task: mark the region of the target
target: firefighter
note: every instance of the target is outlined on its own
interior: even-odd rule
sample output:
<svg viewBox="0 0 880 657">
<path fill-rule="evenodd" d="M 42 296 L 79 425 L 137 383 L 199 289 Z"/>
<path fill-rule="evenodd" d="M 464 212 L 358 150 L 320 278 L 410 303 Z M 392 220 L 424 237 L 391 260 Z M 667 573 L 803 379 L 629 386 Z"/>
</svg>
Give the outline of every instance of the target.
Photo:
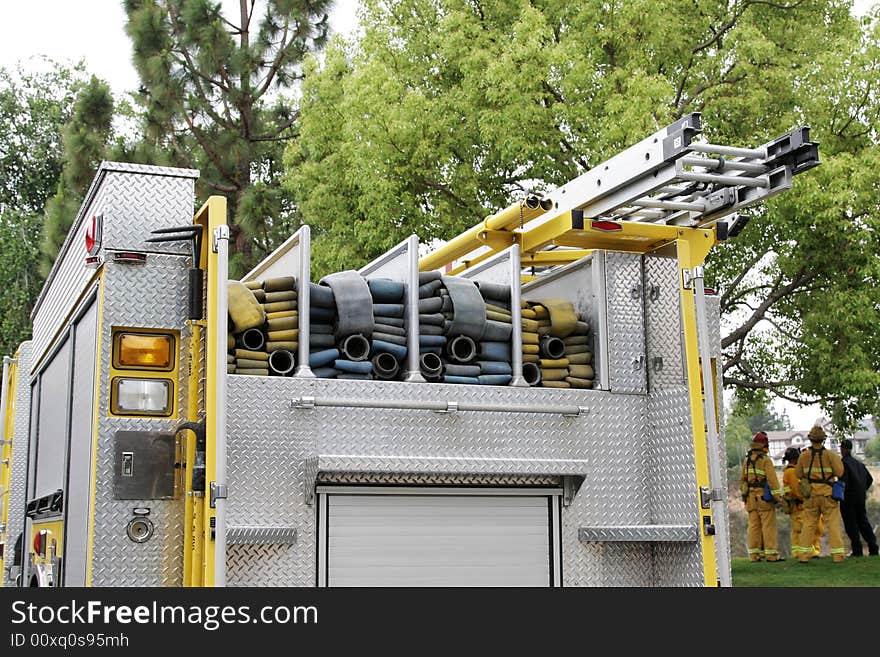
<svg viewBox="0 0 880 657">
<path fill-rule="evenodd" d="M 788 447 L 784 453 L 783 460 L 786 464 L 783 474 L 783 489 L 784 499 L 788 506 L 787 511 L 790 515 L 791 533 L 790 543 L 793 551 L 792 557 L 798 556 L 794 551 L 799 542 L 800 534 L 803 524 L 803 514 L 804 498 L 798 487 L 798 478 L 796 474 L 796 464 L 801 451 L 796 447 Z M 811 558 L 821 557 L 820 539 L 825 526 L 823 520 L 820 516 L 813 536 Z"/>
<path fill-rule="evenodd" d="M 820 426 L 814 426 L 808 434 L 811 444 L 810 448 L 800 454 L 795 468 L 799 489 L 805 497 L 802 528 L 797 545 L 793 547 L 793 553 L 797 554 L 799 562 L 806 563 L 810 560 L 813 549 L 812 543 L 819 520 L 823 517 L 828 531 L 831 555 L 834 562 L 839 563 L 845 561 L 845 551 L 841 527 L 842 523 L 838 500 L 832 499 L 832 485 L 844 472 L 844 467 L 840 457 L 835 453 L 824 448 L 825 432 Z"/>
<path fill-rule="evenodd" d="M 748 514 L 748 531 L 747 538 L 749 559 L 754 562 L 762 560 L 773 562 L 785 560 L 779 555 L 778 548 L 777 527 L 775 507 L 781 500 L 782 493 L 772 460 L 768 455 L 769 445 L 767 434 L 760 430 L 754 435 L 751 447 L 745 458 L 741 474 L 741 490 Z M 769 493 L 765 492 L 765 487 L 769 487 Z"/>
</svg>

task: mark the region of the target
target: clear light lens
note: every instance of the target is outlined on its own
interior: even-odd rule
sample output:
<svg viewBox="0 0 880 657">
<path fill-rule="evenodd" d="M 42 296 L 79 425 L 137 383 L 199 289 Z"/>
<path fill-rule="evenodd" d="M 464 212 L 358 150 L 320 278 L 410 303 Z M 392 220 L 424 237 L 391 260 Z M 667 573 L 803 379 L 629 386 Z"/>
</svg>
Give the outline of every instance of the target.
<svg viewBox="0 0 880 657">
<path fill-rule="evenodd" d="M 117 335 L 118 362 L 119 366 L 128 367 L 140 367 L 160 369 L 171 369 L 172 363 L 172 349 L 173 341 L 172 336 L 156 334 L 122 333 Z"/>
<path fill-rule="evenodd" d="M 115 378 L 116 387 L 115 402 L 113 411 L 118 414 L 131 413 L 158 415 L 169 415 L 171 408 L 171 381 L 161 379 L 145 379 Z"/>
</svg>

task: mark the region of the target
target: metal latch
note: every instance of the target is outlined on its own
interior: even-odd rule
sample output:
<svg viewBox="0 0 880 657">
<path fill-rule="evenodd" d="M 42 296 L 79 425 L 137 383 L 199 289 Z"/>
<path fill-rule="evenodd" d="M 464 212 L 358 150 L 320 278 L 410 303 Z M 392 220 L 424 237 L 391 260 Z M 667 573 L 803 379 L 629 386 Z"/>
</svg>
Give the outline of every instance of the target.
<svg viewBox="0 0 880 657">
<path fill-rule="evenodd" d="M 440 413 L 447 413 L 452 414 L 458 412 L 459 408 L 458 402 L 452 401 L 446 401 L 446 409 L 438 409 L 433 412 Z"/>
<path fill-rule="evenodd" d="M 300 396 L 302 397 L 295 398 L 291 400 L 291 409 L 310 409 L 315 408 L 315 398 L 312 396 Z"/>
<path fill-rule="evenodd" d="M 227 488 L 226 484 L 214 482 L 210 482 L 210 494 L 209 503 L 211 508 L 216 508 L 216 501 L 222 499 L 227 499 Z"/>
<path fill-rule="evenodd" d="M 589 414 L 590 410 L 588 406 L 577 406 L 577 412 L 573 413 L 563 413 L 563 417 L 571 418 L 575 418 L 580 416 Z"/>
<path fill-rule="evenodd" d="M 702 508 L 706 509 L 710 508 L 710 503 L 713 501 L 722 501 L 724 498 L 721 489 L 717 488 L 700 487 L 700 503 Z"/>
<path fill-rule="evenodd" d="M 221 240 L 225 240 L 228 241 L 230 237 L 230 233 L 228 225 L 221 225 L 214 229 L 213 234 L 213 238 L 212 249 L 214 253 L 218 253 L 218 245 Z"/>
</svg>

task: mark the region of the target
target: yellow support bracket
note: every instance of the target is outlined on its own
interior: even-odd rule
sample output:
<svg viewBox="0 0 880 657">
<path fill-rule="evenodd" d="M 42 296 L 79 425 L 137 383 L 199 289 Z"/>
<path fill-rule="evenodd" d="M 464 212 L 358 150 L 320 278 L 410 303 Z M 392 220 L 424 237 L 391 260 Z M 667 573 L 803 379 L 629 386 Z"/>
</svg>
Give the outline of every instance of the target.
<svg viewBox="0 0 880 657">
<path fill-rule="evenodd" d="M 700 487 L 711 488 L 705 414 L 703 408 L 703 392 L 695 310 L 693 287 L 685 288 L 683 272 L 703 263 L 711 248 L 716 242 L 715 229 L 679 229 L 680 233 L 676 242 L 678 258 L 680 295 L 682 314 L 686 369 L 689 395 L 696 480 L 696 487 L 693 492 L 695 508 L 698 512 L 705 586 L 716 586 L 718 579 L 714 536 L 708 536 L 703 530 L 703 517 L 709 517 L 709 524 L 714 524 L 711 508 L 705 509 L 701 508 Z M 712 388 L 707 381 L 706 389 Z"/>
</svg>

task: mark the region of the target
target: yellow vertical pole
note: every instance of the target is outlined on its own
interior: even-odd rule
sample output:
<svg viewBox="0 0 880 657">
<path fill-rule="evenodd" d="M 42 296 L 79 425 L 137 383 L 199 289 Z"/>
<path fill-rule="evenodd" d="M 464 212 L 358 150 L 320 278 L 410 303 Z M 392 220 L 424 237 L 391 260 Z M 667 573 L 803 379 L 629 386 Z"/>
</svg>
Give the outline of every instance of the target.
<svg viewBox="0 0 880 657">
<path fill-rule="evenodd" d="M 0 520 L 3 536 L 7 543 L 0 555 L 0 587 L 3 587 L 6 554 L 12 552 L 13 545 L 9 545 L 9 538 L 5 529 L 8 525 L 8 508 L 10 500 L 11 473 L 12 463 L 12 440 L 14 436 L 17 380 L 17 366 L 18 352 L 14 358 L 8 359 L 4 355 L 4 387 L 3 392 L 4 408 L 0 410 L 4 416 L 3 430 L 0 434 L 0 481 Z"/>
<path fill-rule="evenodd" d="M 206 227 L 203 236 L 203 244 L 206 248 L 206 261 L 208 280 L 208 287 L 206 317 L 206 370 L 205 393 L 206 441 L 206 483 L 217 481 L 217 443 L 216 439 L 218 428 L 218 377 L 226 377 L 226 372 L 217 372 L 217 366 L 220 346 L 225 346 L 227 327 L 219 325 L 216 312 L 219 301 L 220 281 L 218 277 L 218 254 L 212 249 L 213 233 L 215 229 L 226 225 L 226 198 L 218 196 L 211 196 L 202 208 L 206 211 L 205 221 Z M 203 515 L 203 550 L 202 554 L 204 569 L 203 586 L 214 587 L 216 574 L 214 525 L 216 521 L 216 509 L 210 506 L 210 494 L 206 491 L 202 501 Z"/>
<path fill-rule="evenodd" d="M 184 548 L 184 569 L 183 586 L 201 586 L 202 581 L 201 548 L 202 537 L 201 516 L 203 511 L 201 505 L 204 491 L 192 491 L 192 478 L 196 455 L 196 435 L 189 431 L 182 432 L 186 467 L 185 471 Z M 201 376 L 199 365 L 205 324 L 203 320 L 191 321 L 187 421 L 198 422 L 200 414 L 199 401 L 199 387 Z"/>
<path fill-rule="evenodd" d="M 703 559 L 704 582 L 706 586 L 717 586 L 718 579 L 714 536 L 708 536 L 704 530 L 704 519 L 708 517 L 708 523 L 715 525 L 710 508 L 701 508 L 700 488 L 711 489 L 707 441 L 707 433 L 703 408 L 703 393 L 701 383 L 701 369 L 694 302 L 694 287 L 685 288 L 683 272 L 702 264 L 714 242 L 714 230 L 682 231 L 677 243 L 680 294 L 686 367 L 689 395 L 693 445 L 696 477 L 695 504 L 697 509 Z"/>
</svg>

